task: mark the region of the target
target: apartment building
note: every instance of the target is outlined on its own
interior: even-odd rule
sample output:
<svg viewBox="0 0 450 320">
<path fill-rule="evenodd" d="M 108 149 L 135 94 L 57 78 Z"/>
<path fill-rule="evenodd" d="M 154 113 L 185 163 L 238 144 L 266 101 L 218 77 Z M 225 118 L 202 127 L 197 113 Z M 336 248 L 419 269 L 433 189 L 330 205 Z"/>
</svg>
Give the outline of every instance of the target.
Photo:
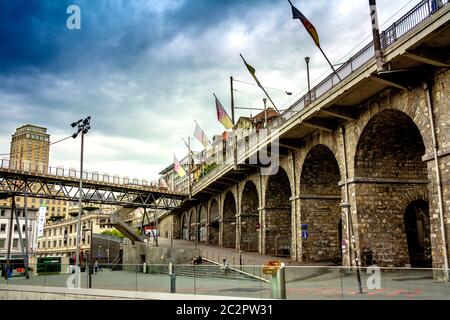
<svg viewBox="0 0 450 320">
<path fill-rule="evenodd" d="M 22 244 L 26 245 L 25 236 L 26 232 L 25 215 L 25 209 L 17 206 L 16 211 L 18 215 L 19 225 L 16 221 L 15 216 L 13 216 L 12 226 L 10 230 L 11 218 L 11 207 L 0 206 L 0 261 L 6 261 L 7 257 L 8 247 L 10 248 L 11 260 L 23 259 L 22 251 L 20 242 L 19 231 L 20 229 L 24 243 Z M 30 243 L 29 250 L 29 255 L 33 256 L 35 252 L 36 230 L 36 226 L 38 211 L 38 209 L 30 208 L 28 210 L 28 226 Z M 11 229 L 11 242 L 9 242 L 9 233 Z"/>
</svg>

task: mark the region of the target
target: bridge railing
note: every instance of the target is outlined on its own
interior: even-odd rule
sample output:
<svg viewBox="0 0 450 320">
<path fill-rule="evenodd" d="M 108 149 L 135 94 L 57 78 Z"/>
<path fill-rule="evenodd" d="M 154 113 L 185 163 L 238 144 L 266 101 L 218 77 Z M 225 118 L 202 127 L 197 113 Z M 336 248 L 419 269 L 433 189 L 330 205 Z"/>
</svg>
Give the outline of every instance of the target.
<svg viewBox="0 0 450 320">
<path fill-rule="evenodd" d="M 392 24 L 389 28 L 382 32 L 380 36 L 383 49 L 385 49 L 394 43 L 403 36 L 438 10 L 449 3 L 449 0 L 423 0 L 397 21 Z M 277 119 L 272 123 L 271 128 L 277 128 L 284 122 L 306 107 L 315 100 L 326 93 L 341 82 L 336 75 L 332 73 L 315 87 L 311 89 L 311 92 L 306 94 L 298 100 Z M 336 70 L 342 80 L 346 78 L 365 64 L 374 57 L 374 46 L 372 41 Z"/>
<path fill-rule="evenodd" d="M 0 169 L 15 172 L 52 177 L 71 179 L 80 179 L 80 172 L 72 168 L 68 169 L 60 166 L 55 167 L 49 166 L 41 162 L 33 162 L 25 160 L 7 159 L 0 159 Z M 83 171 L 82 176 L 84 182 L 103 183 L 114 185 L 130 187 L 145 187 L 163 189 L 168 189 L 159 181 L 152 181 L 143 179 L 143 180 L 136 178 L 122 177 L 115 175 L 111 175 L 107 173 L 103 173 L 87 171 Z"/>
<path fill-rule="evenodd" d="M 336 70 L 341 80 L 333 73 L 327 77 L 317 85 L 311 89 L 311 91 L 300 98 L 287 109 L 276 119 L 272 123 L 269 128 L 273 130 L 282 126 L 284 122 L 288 120 L 309 106 L 314 101 L 321 97 L 356 71 L 362 67 L 374 57 L 374 46 L 372 41 L 364 47 Z M 413 8 L 388 28 L 380 34 L 382 46 L 385 50 L 403 36 L 444 6 L 448 5 L 450 0 L 422 0 Z M 200 179 L 197 183 L 198 186 L 208 182 L 207 177 L 211 177 L 216 174 L 224 168 L 227 164 L 220 164 L 220 165 Z M 238 139 L 238 145 L 247 145 L 246 150 L 249 149 L 248 142 L 244 141 L 249 137 L 247 136 Z M 256 144 L 261 143 L 257 139 Z"/>
</svg>

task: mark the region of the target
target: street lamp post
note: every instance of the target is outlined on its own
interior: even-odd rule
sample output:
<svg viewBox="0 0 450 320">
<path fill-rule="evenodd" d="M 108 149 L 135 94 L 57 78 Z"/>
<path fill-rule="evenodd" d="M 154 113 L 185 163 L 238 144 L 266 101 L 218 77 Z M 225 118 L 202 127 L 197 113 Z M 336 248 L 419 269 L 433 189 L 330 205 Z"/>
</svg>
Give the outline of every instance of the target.
<svg viewBox="0 0 450 320">
<path fill-rule="evenodd" d="M 75 139 L 81 132 L 81 143 L 80 166 L 80 179 L 78 197 L 79 195 L 79 201 L 78 203 L 79 207 L 77 229 L 76 256 L 76 280 L 77 284 L 76 287 L 79 288 L 80 286 L 79 280 L 80 268 L 80 261 L 79 257 L 80 251 L 81 222 L 82 208 L 82 189 L 83 167 L 84 135 L 89 131 L 90 127 L 90 115 L 85 120 L 81 119 L 78 121 L 71 124 L 72 127 L 77 127 L 77 132 L 71 136 Z"/>
<path fill-rule="evenodd" d="M 239 223 L 233 222 L 232 221 L 231 225 L 238 225 L 239 227 L 239 263 L 241 267 L 243 263 L 242 262 L 242 225 L 244 225 L 246 224 L 245 220 L 243 223 L 241 220 L 241 218 L 239 218 Z"/>
<path fill-rule="evenodd" d="M 89 253 L 90 254 L 86 254 L 88 261 L 87 265 L 88 267 L 88 287 L 91 288 L 91 284 L 92 282 L 91 278 L 92 270 L 91 272 L 92 254 L 92 249 L 93 251 L 92 242 L 92 231 L 93 233 L 92 221 L 89 228 L 83 228 L 83 238 L 86 239 L 86 232 L 89 231 L 90 233 Z"/>
<path fill-rule="evenodd" d="M 310 57 L 305 57 L 305 61 L 307 66 L 307 78 L 308 90 L 308 94 L 309 102 L 311 102 L 311 96 L 310 79 L 310 72 L 309 67 Z"/>
</svg>

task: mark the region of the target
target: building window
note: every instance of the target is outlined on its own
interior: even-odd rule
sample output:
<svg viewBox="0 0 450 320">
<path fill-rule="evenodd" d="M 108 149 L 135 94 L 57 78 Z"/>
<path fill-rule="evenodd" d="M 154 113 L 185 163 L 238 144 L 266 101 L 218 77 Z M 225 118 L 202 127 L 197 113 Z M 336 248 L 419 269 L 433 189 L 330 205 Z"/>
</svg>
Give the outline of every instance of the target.
<svg viewBox="0 0 450 320">
<path fill-rule="evenodd" d="M 62 240 L 59 240 L 59 247 L 62 247 Z"/>
<path fill-rule="evenodd" d="M 48 241 L 48 248 L 51 248 L 51 241 Z"/>
<path fill-rule="evenodd" d="M 43 244 L 43 248 L 46 248 L 46 242 L 44 241 L 41 243 Z"/>
<path fill-rule="evenodd" d="M 17 233 L 18 232 L 18 228 L 17 224 L 14 224 L 14 232 Z"/>
<path fill-rule="evenodd" d="M 5 217 L 5 211 L 6 210 L 2 209 L 0 211 L 0 217 Z"/>
<path fill-rule="evenodd" d="M 63 233 L 63 228 L 60 228 L 60 235 L 64 234 Z"/>
<path fill-rule="evenodd" d="M 26 228 L 25 224 L 23 225 L 22 226 L 22 232 L 23 232 L 27 231 L 24 229 Z"/>
<path fill-rule="evenodd" d="M 5 233 L 6 231 L 6 224 L 1 224 L 0 227 L 0 233 Z"/>
<path fill-rule="evenodd" d="M 5 239 L 0 239 L 0 250 L 5 248 Z"/>
<path fill-rule="evenodd" d="M 42 243 L 38 242 L 37 244 L 37 248 L 40 249 L 40 244 Z"/>
<path fill-rule="evenodd" d="M 53 236 L 56 236 L 56 227 L 53 231 Z"/>
<path fill-rule="evenodd" d="M 72 238 L 70 238 L 69 241 L 69 246 L 72 246 Z"/>
<path fill-rule="evenodd" d="M 19 242 L 18 240 L 20 239 L 13 239 L 13 248 L 18 248 Z"/>
<path fill-rule="evenodd" d="M 56 248 L 57 247 L 57 243 L 56 239 L 53 243 L 53 247 Z"/>
</svg>

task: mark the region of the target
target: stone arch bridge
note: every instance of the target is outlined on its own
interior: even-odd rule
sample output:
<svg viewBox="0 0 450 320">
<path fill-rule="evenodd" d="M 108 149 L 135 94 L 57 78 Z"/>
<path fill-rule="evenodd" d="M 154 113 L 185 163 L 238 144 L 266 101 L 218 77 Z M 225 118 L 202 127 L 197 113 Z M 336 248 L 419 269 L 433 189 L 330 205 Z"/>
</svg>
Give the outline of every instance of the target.
<svg viewBox="0 0 450 320">
<path fill-rule="evenodd" d="M 248 152 L 236 163 L 225 164 L 193 187 L 192 198 L 179 209 L 162 218 L 160 225 L 162 235 L 173 227 L 174 237 L 265 254 L 289 257 L 294 261 L 315 262 L 329 261 L 347 266 L 358 257 L 363 265 L 429 267 L 444 268 L 450 234 L 450 85 L 449 57 L 450 47 L 449 4 L 439 10 L 384 49 L 385 70 L 377 70 L 375 58 L 371 59 L 320 95 L 313 88 L 313 97 L 288 117 L 273 131 L 267 145 L 278 139 L 279 168 L 271 175 L 261 175 L 260 165 L 248 164 Z"/>
</svg>

